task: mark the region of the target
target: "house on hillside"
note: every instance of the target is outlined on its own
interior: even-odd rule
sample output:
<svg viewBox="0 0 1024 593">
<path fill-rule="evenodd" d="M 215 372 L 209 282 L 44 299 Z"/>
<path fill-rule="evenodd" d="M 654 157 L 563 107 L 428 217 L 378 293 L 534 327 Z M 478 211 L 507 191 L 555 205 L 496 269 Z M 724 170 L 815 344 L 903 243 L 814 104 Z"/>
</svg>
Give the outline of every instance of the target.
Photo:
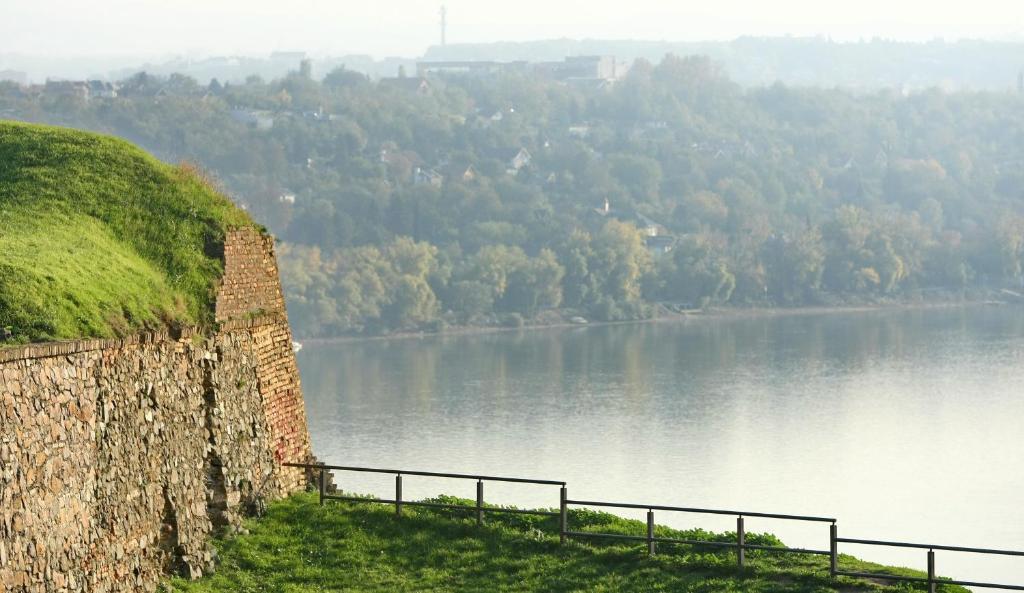
<svg viewBox="0 0 1024 593">
<path fill-rule="evenodd" d="M 430 83 L 426 78 L 418 77 L 400 77 L 381 78 L 379 81 L 379 86 L 395 88 L 407 92 L 423 96 L 428 95 L 433 91 Z"/>
<path fill-rule="evenodd" d="M 236 121 L 247 125 L 252 128 L 259 130 L 269 130 L 274 126 L 275 118 L 271 112 L 237 107 L 232 109 L 231 114 L 232 119 Z"/>
<path fill-rule="evenodd" d="M 97 80 L 91 80 L 87 82 L 90 98 L 97 98 L 112 99 L 118 97 L 117 88 L 113 83 Z"/>
<path fill-rule="evenodd" d="M 448 179 L 465 182 L 474 181 L 477 177 L 477 173 L 475 169 L 472 165 L 468 165 L 464 163 L 449 163 L 443 167 L 442 172 L 443 176 Z"/>
<path fill-rule="evenodd" d="M 662 235 L 667 234 L 667 229 L 663 226 L 649 218 L 641 214 L 636 214 L 635 221 L 639 230 L 647 237 L 656 237 Z"/>
<path fill-rule="evenodd" d="M 424 169 L 420 167 L 416 167 L 414 172 L 413 179 L 414 184 L 419 185 L 428 185 L 440 188 L 443 184 L 444 180 L 444 176 L 434 169 Z"/>
<path fill-rule="evenodd" d="M 587 138 L 590 134 L 591 129 L 589 125 L 585 124 L 576 124 L 568 127 L 568 134 L 573 137 L 581 139 Z"/>
<path fill-rule="evenodd" d="M 671 252 L 675 246 L 676 240 L 675 236 L 665 235 L 652 236 L 644 237 L 645 246 L 652 257 L 656 259 Z"/>
<path fill-rule="evenodd" d="M 878 152 L 877 152 L 873 161 L 873 166 L 880 168 L 884 168 L 888 167 L 889 161 L 889 156 L 887 151 L 883 148 L 879 148 Z"/>
<path fill-rule="evenodd" d="M 526 148 L 521 148 L 508 160 L 506 173 L 510 175 L 516 175 L 524 168 L 530 165 L 532 161 L 532 156 Z"/>
<path fill-rule="evenodd" d="M 47 80 L 44 87 L 44 92 L 47 96 L 56 97 L 66 97 L 77 98 L 83 100 L 89 100 L 89 87 L 87 83 L 81 81 Z"/>
<path fill-rule="evenodd" d="M 676 244 L 676 239 L 665 226 L 642 214 L 635 212 L 630 212 L 613 209 L 609 199 L 605 198 L 602 207 L 594 208 L 592 216 L 596 216 L 596 221 L 602 226 L 607 219 L 613 219 L 633 224 L 642 234 L 645 246 L 653 258 L 657 258 L 672 251 Z"/>
<path fill-rule="evenodd" d="M 303 119 L 319 122 L 327 122 L 334 121 L 338 119 L 337 115 L 327 113 L 321 104 L 315 111 L 305 111 L 300 114 Z"/>
</svg>

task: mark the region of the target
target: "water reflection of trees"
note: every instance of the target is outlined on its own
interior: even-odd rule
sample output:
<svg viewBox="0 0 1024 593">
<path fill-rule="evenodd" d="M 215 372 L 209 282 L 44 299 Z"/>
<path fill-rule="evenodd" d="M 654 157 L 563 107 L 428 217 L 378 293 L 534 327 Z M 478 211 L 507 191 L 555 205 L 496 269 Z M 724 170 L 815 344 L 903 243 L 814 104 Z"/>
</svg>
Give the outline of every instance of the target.
<svg viewBox="0 0 1024 593">
<path fill-rule="evenodd" d="M 870 370 L 881 365 L 917 364 L 960 355 L 959 351 L 981 341 L 1024 334 L 1024 310 L 1008 308 L 953 308 L 939 309 L 693 320 L 679 323 L 655 323 L 387 341 L 350 342 L 308 348 L 300 357 L 310 414 L 333 416 L 357 409 L 457 413 L 455 407 L 472 410 L 483 400 L 503 413 L 531 413 L 529 405 L 561 405 L 565 410 L 579 404 L 569 399 L 591 398 L 595 405 L 642 405 L 657 392 L 671 389 L 690 398 L 718 394 L 732 381 L 791 381 L 795 377 L 817 377 Z"/>
</svg>

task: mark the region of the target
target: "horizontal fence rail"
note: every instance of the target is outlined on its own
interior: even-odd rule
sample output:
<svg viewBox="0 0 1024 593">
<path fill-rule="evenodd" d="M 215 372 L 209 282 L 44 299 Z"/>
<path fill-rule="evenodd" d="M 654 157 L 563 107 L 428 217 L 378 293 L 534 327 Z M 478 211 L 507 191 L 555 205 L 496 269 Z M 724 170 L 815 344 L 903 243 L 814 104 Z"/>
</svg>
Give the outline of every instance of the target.
<svg viewBox="0 0 1024 593">
<path fill-rule="evenodd" d="M 835 518 L 755 512 L 715 509 L 711 509 L 654 505 L 650 505 L 631 503 L 605 502 L 574 500 L 569 500 L 568 503 L 572 505 L 639 509 L 660 510 L 689 513 L 740 516 L 788 520 L 814 522 L 837 523 Z"/>
<path fill-rule="evenodd" d="M 485 513 L 519 514 L 541 516 L 559 516 L 559 512 L 549 511 L 504 508 L 484 505 L 484 482 L 498 482 L 558 486 L 565 492 L 566 483 L 560 481 L 439 472 L 388 469 L 318 464 L 307 464 L 285 463 L 285 466 L 318 471 L 319 502 L 322 506 L 326 500 L 335 500 L 360 503 L 373 503 L 394 505 L 396 515 L 400 517 L 404 506 L 470 511 L 475 513 L 477 523 L 482 525 Z M 403 500 L 402 494 L 403 484 L 403 476 L 412 476 L 472 480 L 476 481 L 476 506 Z M 390 474 L 395 476 L 395 499 L 386 499 L 346 496 L 327 494 L 326 477 L 328 471 L 340 471 L 366 473 Z"/>
<path fill-rule="evenodd" d="M 743 511 L 629 503 L 576 500 L 564 500 L 562 505 L 569 505 L 604 508 L 647 509 L 647 536 L 638 536 L 593 532 L 568 531 L 567 526 L 563 522 L 562 529 L 564 536 L 591 538 L 601 538 L 640 541 L 646 541 L 648 554 L 654 555 L 658 543 L 734 548 L 736 552 L 738 566 L 744 567 L 746 563 L 746 550 L 756 550 L 774 552 L 833 556 L 833 550 L 819 550 L 758 545 L 746 543 L 745 517 L 752 517 L 796 521 L 829 523 L 834 526 L 836 522 L 835 518 Z M 736 516 L 736 540 L 732 542 L 711 541 L 658 537 L 654 535 L 654 514 L 655 510 L 659 511 Z"/>
<path fill-rule="evenodd" d="M 852 577 L 884 579 L 924 583 L 928 584 L 929 593 L 935 593 L 937 585 L 941 584 L 980 588 L 987 588 L 1009 590 L 1024 591 L 1024 585 L 1015 585 L 944 579 L 940 579 L 936 573 L 935 550 L 963 553 L 972 553 L 986 555 L 996 555 L 1024 557 L 1024 551 L 1018 551 L 932 544 L 926 544 L 892 541 L 834 537 L 834 542 L 861 545 L 923 549 L 927 550 L 926 561 L 928 577 L 905 577 L 875 573 L 835 570 L 833 574 Z"/>
<path fill-rule="evenodd" d="M 946 579 L 936 576 L 935 551 L 1024 557 L 1022 551 L 838 537 L 837 519 L 828 517 L 732 510 L 568 499 L 566 482 L 562 481 L 468 474 L 301 463 L 283 463 L 288 467 L 300 468 L 317 473 L 320 506 L 329 500 L 394 505 L 396 515 L 400 517 L 404 506 L 470 511 L 475 513 L 477 525 L 482 525 L 485 513 L 513 514 L 558 517 L 560 541 L 564 544 L 569 537 L 644 542 L 649 555 L 655 555 L 658 543 L 735 549 L 739 568 L 746 566 L 746 551 L 751 550 L 777 553 L 829 556 L 829 572 L 832 577 L 840 576 L 927 584 L 929 593 L 936 593 L 937 585 L 957 585 L 969 587 L 1024 591 L 1024 585 L 1000 584 Z M 890 574 L 849 571 L 839 569 L 839 543 L 848 544 L 922 549 L 927 550 L 927 577 L 915 577 Z M 829 524 L 829 550 L 769 546 L 746 543 L 745 517 Z M 655 536 L 654 511 L 735 516 L 736 520 L 736 538 L 732 541 L 712 541 L 659 537 Z M 646 535 L 636 535 L 569 530 L 568 525 L 569 505 L 583 507 L 614 508 L 646 510 Z M 517 483 L 559 487 L 558 511 L 533 510 L 484 506 L 484 482 Z M 404 500 L 402 496 L 403 476 L 433 477 L 477 481 L 475 506 Z M 395 475 L 395 497 L 391 499 L 349 496 L 327 493 L 327 474 L 334 471 Z"/>
<path fill-rule="evenodd" d="M 338 471 L 410 475 L 432 477 L 489 481 L 563 486 L 567 483 L 562 481 L 490 476 L 485 475 L 435 472 L 358 467 L 329 465 L 287 463 L 283 465 L 291 467 L 300 467 L 308 469 L 323 469 L 331 471 Z"/>
</svg>

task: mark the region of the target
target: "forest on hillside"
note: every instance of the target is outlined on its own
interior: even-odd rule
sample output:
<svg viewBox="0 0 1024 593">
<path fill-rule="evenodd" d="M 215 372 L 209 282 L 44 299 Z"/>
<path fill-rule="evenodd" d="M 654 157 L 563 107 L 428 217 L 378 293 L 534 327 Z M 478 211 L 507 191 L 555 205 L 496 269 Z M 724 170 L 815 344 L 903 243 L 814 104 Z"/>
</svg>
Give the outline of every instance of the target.
<svg viewBox="0 0 1024 593">
<path fill-rule="evenodd" d="M 340 67 L 319 81 L 300 71 L 270 82 L 252 76 L 243 84 L 200 84 L 186 76 L 155 77 L 141 73 L 123 81 L 115 96 L 83 96 L 57 85 L 35 89 L 0 82 L 0 117 L 86 128 L 126 137 L 169 161 L 194 161 L 212 173 L 235 199 L 276 234 L 290 315 L 298 336 L 326 336 L 440 328 L 451 324 L 514 325 L 549 316 L 610 320 L 644 318 L 663 308 L 825 305 L 1019 291 L 1024 277 L 1024 96 L 1007 92 L 871 92 L 775 86 L 740 88 L 709 58 L 668 56 L 657 64 L 637 60 L 626 78 L 614 84 L 567 84 L 524 73 L 477 77 L 370 79 Z"/>
</svg>

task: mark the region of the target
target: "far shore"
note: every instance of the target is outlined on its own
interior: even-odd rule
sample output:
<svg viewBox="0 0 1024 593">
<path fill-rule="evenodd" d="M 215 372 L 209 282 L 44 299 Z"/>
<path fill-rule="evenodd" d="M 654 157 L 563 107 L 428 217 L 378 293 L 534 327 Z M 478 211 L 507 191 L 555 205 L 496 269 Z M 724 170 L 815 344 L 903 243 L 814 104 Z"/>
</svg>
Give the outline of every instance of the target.
<svg viewBox="0 0 1024 593">
<path fill-rule="evenodd" d="M 612 321 L 589 321 L 585 323 L 573 323 L 566 321 L 554 323 L 529 323 L 519 327 L 485 326 L 450 326 L 439 332 L 415 331 L 409 332 L 398 332 L 382 335 L 361 335 L 309 338 L 296 337 L 295 339 L 305 345 L 330 344 L 369 341 L 418 339 L 432 337 L 456 336 L 543 330 L 660 323 L 680 323 L 759 318 L 861 313 L 887 311 L 971 308 L 986 306 L 1017 306 L 1011 303 L 978 300 L 916 302 L 900 302 L 853 305 L 791 307 L 721 307 L 677 313 L 666 313 L 647 319 Z"/>
</svg>

